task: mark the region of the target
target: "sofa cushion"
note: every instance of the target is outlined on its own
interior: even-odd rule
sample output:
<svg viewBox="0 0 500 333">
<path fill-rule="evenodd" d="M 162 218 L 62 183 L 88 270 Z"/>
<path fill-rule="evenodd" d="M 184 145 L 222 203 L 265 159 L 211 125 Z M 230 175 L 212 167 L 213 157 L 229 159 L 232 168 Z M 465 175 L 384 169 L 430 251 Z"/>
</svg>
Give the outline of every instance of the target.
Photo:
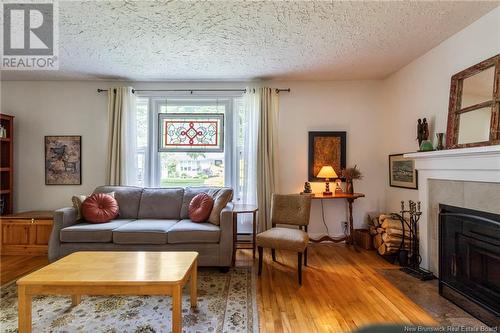
<svg viewBox="0 0 500 333">
<path fill-rule="evenodd" d="M 75 209 L 77 213 L 77 215 L 76 219 L 79 220 L 83 218 L 82 214 L 81 213 L 81 207 L 82 203 L 91 195 L 74 195 L 71 200 L 72 202 L 72 204 Z M 115 193 L 113 192 L 109 192 L 111 193 L 105 193 L 113 197 L 115 197 Z"/>
<path fill-rule="evenodd" d="M 207 195 L 212 188 L 208 187 L 186 187 L 184 193 L 181 210 L 180 214 L 180 218 L 183 219 L 189 219 L 189 206 L 193 198 L 198 194 L 203 193 L 207 193 Z"/>
<path fill-rule="evenodd" d="M 118 217 L 119 208 L 116 199 L 108 194 L 100 193 L 95 193 L 85 199 L 81 206 L 81 211 L 83 216 L 86 221 L 93 223 L 106 223 Z"/>
<path fill-rule="evenodd" d="M 220 225 L 220 216 L 221 212 L 226 206 L 233 198 L 233 190 L 230 188 L 220 188 L 212 191 L 208 193 L 214 198 L 214 204 L 212 210 L 208 219 L 208 223 L 209 222 L 216 225 Z"/>
<path fill-rule="evenodd" d="M 194 222 L 206 222 L 211 212 L 213 207 L 214 201 L 212 197 L 205 193 L 200 193 L 195 196 L 190 203 L 189 208 L 188 214 L 190 219 Z"/>
<path fill-rule="evenodd" d="M 167 244 L 167 233 L 179 220 L 151 219 L 140 219 L 113 230 L 113 242 L 116 244 Z"/>
<path fill-rule="evenodd" d="M 118 204 L 119 208 L 119 219 L 137 219 L 138 215 L 141 196 L 143 189 L 139 187 L 127 186 L 100 186 L 94 190 L 94 193 L 104 193 L 115 192 L 115 198 Z"/>
<path fill-rule="evenodd" d="M 112 230 L 129 223 L 134 220 L 128 219 L 116 219 L 118 220 L 113 220 L 107 223 L 98 224 L 85 222 L 80 223 L 61 229 L 60 234 L 60 241 L 70 243 L 74 242 L 79 243 L 107 243 L 112 241 Z"/>
<path fill-rule="evenodd" d="M 144 188 L 141 199 L 138 217 L 140 219 L 180 219 L 180 213 L 184 192 L 184 188 Z"/>
<path fill-rule="evenodd" d="M 303 252 L 307 246 L 309 239 L 308 234 L 302 230 L 289 228 L 279 227 L 275 227 L 258 234 L 257 233 L 256 240 L 257 246 L 267 248 L 288 250 L 296 252 Z"/>
<path fill-rule="evenodd" d="M 218 243 L 220 238 L 220 230 L 219 226 L 214 225 L 210 223 L 197 223 L 187 219 L 184 219 L 175 224 L 168 232 L 167 242 L 171 244 L 182 243 Z"/>
<path fill-rule="evenodd" d="M 233 191 L 231 188 L 223 187 L 188 187 L 185 189 L 184 196 L 181 211 L 180 219 L 189 219 L 189 205 L 191 201 L 197 194 L 202 193 L 206 193 L 211 196 L 214 200 L 214 204 L 210 215 L 208 221 L 219 226 L 220 222 L 220 213 L 221 211 L 233 197 Z"/>
</svg>

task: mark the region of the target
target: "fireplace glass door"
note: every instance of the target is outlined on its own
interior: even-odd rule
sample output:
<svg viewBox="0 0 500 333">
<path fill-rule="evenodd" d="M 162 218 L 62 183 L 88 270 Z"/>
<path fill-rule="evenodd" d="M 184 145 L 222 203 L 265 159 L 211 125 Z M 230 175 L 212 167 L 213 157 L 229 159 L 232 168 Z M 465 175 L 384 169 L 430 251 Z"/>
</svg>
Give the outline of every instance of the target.
<svg viewBox="0 0 500 333">
<path fill-rule="evenodd" d="M 481 240 L 462 235 L 457 235 L 457 241 L 458 265 L 457 270 L 459 273 L 456 281 L 458 287 L 468 293 L 476 296 L 478 300 L 489 306 L 493 307 L 497 306 L 500 299 L 500 252 L 499 248 Z"/>
<path fill-rule="evenodd" d="M 440 294 L 457 304 L 486 323 L 500 322 L 500 216 L 493 214 L 449 206 L 441 205 L 440 216 L 440 272 L 439 280 Z"/>
</svg>

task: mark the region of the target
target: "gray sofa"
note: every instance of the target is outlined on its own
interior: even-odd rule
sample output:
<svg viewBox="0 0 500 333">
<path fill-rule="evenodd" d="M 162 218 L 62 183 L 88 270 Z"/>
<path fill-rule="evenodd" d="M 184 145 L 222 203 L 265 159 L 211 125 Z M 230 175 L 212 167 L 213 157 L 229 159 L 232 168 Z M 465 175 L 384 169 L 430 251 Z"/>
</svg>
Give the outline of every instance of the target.
<svg viewBox="0 0 500 333">
<path fill-rule="evenodd" d="M 233 232 L 232 203 L 228 204 L 221 212 L 219 226 L 208 222 L 202 223 L 193 223 L 188 216 L 188 209 L 190 201 L 196 194 L 215 189 L 198 187 L 178 188 L 149 188 L 118 186 L 103 186 L 97 188 L 93 193 L 104 193 L 115 192 L 115 197 L 119 206 L 119 214 L 118 218 L 107 223 L 96 224 L 88 223 L 83 220 L 77 220 L 77 210 L 72 207 L 63 208 L 55 211 L 53 228 L 50 236 L 48 256 L 50 263 L 75 251 L 195 251 L 199 252 L 198 266 L 212 266 L 227 267 L 231 266 L 234 246 Z M 232 190 L 224 187 L 223 191 L 231 191 L 232 197 Z"/>
</svg>

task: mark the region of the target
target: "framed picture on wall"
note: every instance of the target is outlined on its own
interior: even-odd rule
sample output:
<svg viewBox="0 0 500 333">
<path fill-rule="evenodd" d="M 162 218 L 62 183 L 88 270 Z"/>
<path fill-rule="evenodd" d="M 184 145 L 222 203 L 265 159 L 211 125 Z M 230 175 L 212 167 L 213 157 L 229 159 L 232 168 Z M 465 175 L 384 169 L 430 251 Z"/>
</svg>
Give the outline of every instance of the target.
<svg viewBox="0 0 500 333">
<path fill-rule="evenodd" d="M 46 185 L 81 185 L 81 136 L 45 136 L 45 181 Z"/>
<path fill-rule="evenodd" d="M 394 154 L 389 156 L 389 179 L 391 187 L 395 187 L 413 189 L 418 189 L 418 172 L 415 168 L 415 160 L 403 157 L 403 154 Z"/>
<path fill-rule="evenodd" d="M 342 170 L 346 168 L 346 131 L 309 131 L 309 138 L 308 181 L 313 182 L 324 182 L 326 179 L 318 178 L 316 176 L 322 167 L 328 165 L 332 166 L 339 177 Z"/>
</svg>

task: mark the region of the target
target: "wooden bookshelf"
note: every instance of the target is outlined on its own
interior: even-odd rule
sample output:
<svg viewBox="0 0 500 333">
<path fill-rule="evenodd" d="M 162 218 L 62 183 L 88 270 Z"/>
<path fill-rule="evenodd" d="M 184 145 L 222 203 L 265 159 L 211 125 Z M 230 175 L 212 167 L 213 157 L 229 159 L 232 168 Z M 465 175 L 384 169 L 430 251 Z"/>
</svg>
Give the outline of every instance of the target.
<svg viewBox="0 0 500 333">
<path fill-rule="evenodd" d="M 14 168 L 13 159 L 14 151 L 13 153 L 14 131 L 14 117 L 6 114 L 0 114 L 0 124 L 7 130 L 7 137 L 0 137 L 0 199 L 3 204 L 3 211 L 1 211 L 1 215 L 13 214 L 13 176 Z"/>
</svg>

